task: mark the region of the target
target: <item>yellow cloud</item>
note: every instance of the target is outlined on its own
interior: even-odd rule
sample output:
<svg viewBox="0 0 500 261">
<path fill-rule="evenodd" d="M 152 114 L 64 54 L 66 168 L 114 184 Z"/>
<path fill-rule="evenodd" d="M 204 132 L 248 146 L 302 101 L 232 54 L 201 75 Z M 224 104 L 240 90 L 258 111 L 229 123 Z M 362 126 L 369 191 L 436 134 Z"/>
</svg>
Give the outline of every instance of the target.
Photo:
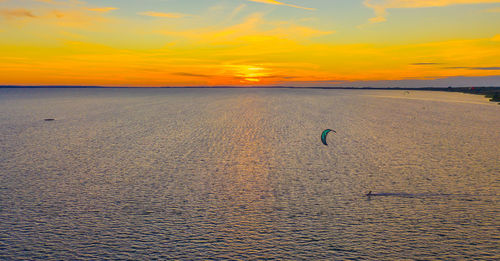
<svg viewBox="0 0 500 261">
<path fill-rule="evenodd" d="M 119 9 L 118 8 L 112 7 L 100 7 L 96 8 L 88 8 L 86 9 L 90 11 L 101 12 L 109 12 L 115 10 Z"/>
<path fill-rule="evenodd" d="M 99 15 L 89 14 L 87 12 L 76 10 L 71 10 L 57 11 L 57 10 L 52 12 L 52 14 L 45 17 L 43 22 L 48 24 L 55 25 L 59 27 L 69 27 L 85 29 L 96 30 L 100 30 L 105 27 L 104 25 L 112 20 Z"/>
<path fill-rule="evenodd" d="M 376 17 L 370 19 L 370 23 L 376 23 L 386 21 L 387 9 L 404 8 L 411 8 L 434 7 L 440 7 L 452 5 L 465 4 L 472 4 L 495 3 L 500 3 L 500 0 L 365 0 L 364 5 L 374 10 Z"/>
<path fill-rule="evenodd" d="M 334 31 L 323 31 L 309 27 L 290 24 L 290 25 L 279 27 L 273 30 L 269 31 L 270 35 L 280 36 L 285 37 L 285 38 L 293 35 L 295 37 L 304 38 L 315 37 L 325 35 L 333 34 L 336 32 Z"/>
<path fill-rule="evenodd" d="M 233 10 L 229 16 L 229 19 L 227 20 L 231 20 L 239 14 L 247 5 L 246 4 L 242 4 L 240 5 Z"/>
<path fill-rule="evenodd" d="M 17 26 L 22 26 L 26 29 L 22 32 L 17 33 L 27 35 L 40 31 L 43 27 L 43 30 L 51 30 L 48 28 L 61 27 L 70 28 L 70 27 L 83 29 L 100 30 L 104 27 L 104 24 L 109 23 L 112 19 L 104 17 L 99 13 L 88 12 L 84 9 L 75 8 L 73 9 L 68 9 L 38 9 L 36 15 L 29 10 L 23 9 L 0 9 L 0 17 L 5 17 L 8 24 L 8 29 L 14 28 Z M 34 29 L 33 25 L 39 29 Z"/>
<path fill-rule="evenodd" d="M 36 5 L 32 7 L 36 12 L 24 8 L 12 9 L 6 9 L 0 8 L 0 17 L 4 17 L 9 26 L 19 26 L 28 27 L 35 24 L 48 28 L 45 26 L 69 27 L 82 28 L 94 30 L 101 30 L 103 22 L 108 22 L 112 19 L 105 18 L 101 13 L 103 13 L 118 9 L 114 7 L 98 7 L 90 8 L 84 7 L 85 3 L 77 0 L 58 1 L 52 0 L 31 0 L 38 2 L 50 4 L 50 6 L 41 5 Z M 99 24 L 99 27 L 93 27 L 98 24 Z M 27 31 L 23 33 L 27 35 Z"/>
<path fill-rule="evenodd" d="M 7 17 L 7 18 L 24 17 L 29 17 L 33 18 L 36 17 L 31 11 L 24 9 L 0 9 L 0 16 Z"/>
<path fill-rule="evenodd" d="M 315 10 L 315 8 L 309 8 L 295 5 L 291 4 L 288 4 L 274 0 L 247 0 L 250 1 L 255 2 L 268 4 L 277 5 L 287 6 L 301 9 L 310 10 Z"/>
<path fill-rule="evenodd" d="M 309 27 L 298 25 L 292 22 L 276 21 L 268 21 L 264 19 L 262 13 L 255 13 L 248 16 L 243 22 L 223 28 L 216 28 L 210 27 L 184 31 L 161 31 L 162 34 L 174 36 L 177 38 L 182 37 L 190 39 L 194 39 L 204 43 L 233 44 L 243 42 L 249 43 L 274 41 L 278 39 L 288 39 L 303 40 L 307 38 L 332 34 L 336 31 L 324 31 Z"/>
<path fill-rule="evenodd" d="M 466 76 L 487 76 L 497 72 L 490 70 L 470 70 L 465 67 L 498 67 L 497 62 L 500 58 L 497 45 L 492 44 L 490 39 L 464 40 L 407 45 L 383 45 L 353 44 L 345 45 L 302 43 L 278 39 L 268 38 L 264 41 L 245 44 L 214 46 L 195 42 L 187 46 L 179 45 L 166 47 L 161 49 L 137 50 L 115 48 L 96 44 L 72 41 L 59 48 L 38 46 L 0 45 L 0 78 L 6 84 L 34 84 L 146 86 L 229 85 L 273 85 L 281 83 L 285 85 L 289 81 L 324 81 L 389 80 L 439 78 L 461 75 Z M 427 66 L 414 66 L 415 61 L 434 61 L 443 65 Z"/>
<path fill-rule="evenodd" d="M 189 15 L 185 14 L 179 13 L 165 13 L 159 12 L 149 11 L 147 12 L 142 12 L 138 13 L 138 14 L 146 16 L 156 17 L 171 18 L 181 18 Z"/>
<path fill-rule="evenodd" d="M 313 38 L 334 33 L 328 24 L 319 24 L 320 19 L 311 23 L 304 19 L 285 21 L 258 13 L 243 15 L 246 2 L 235 9 L 224 9 L 226 16 L 235 18 L 213 23 L 211 19 L 221 17 L 219 12 L 208 18 L 204 15 L 189 16 L 190 19 L 168 19 L 187 16 L 183 14 L 148 12 L 140 14 L 167 19 L 123 19 L 100 12 L 90 12 L 87 8 L 95 6 L 47 6 L 37 9 L 30 9 L 37 18 L 16 18 L 27 14 L 18 11 L 14 19 L 6 19 L 0 15 L 2 38 L 0 42 L 0 78 L 4 84 L 38 84 L 135 86 L 238 85 L 287 85 L 287 82 L 312 81 L 397 80 L 410 78 L 420 79 L 432 77 L 467 76 L 482 76 L 498 74 L 500 34 L 490 33 L 482 39 L 473 40 L 458 36 L 456 41 L 437 42 L 427 39 L 417 44 L 408 44 L 404 41 L 386 41 L 369 44 L 365 41 L 349 41 L 357 44 L 341 44 L 335 40 L 345 36 Z M 397 5 L 379 5 L 379 11 L 383 12 Z M 377 19 L 385 19 L 384 15 Z"/>
</svg>

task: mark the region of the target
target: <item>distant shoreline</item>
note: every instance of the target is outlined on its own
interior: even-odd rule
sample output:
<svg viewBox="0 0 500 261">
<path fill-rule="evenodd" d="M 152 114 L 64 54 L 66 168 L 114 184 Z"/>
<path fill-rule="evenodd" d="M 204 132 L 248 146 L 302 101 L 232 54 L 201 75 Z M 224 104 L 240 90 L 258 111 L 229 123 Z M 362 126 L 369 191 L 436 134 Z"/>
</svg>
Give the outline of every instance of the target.
<svg viewBox="0 0 500 261">
<path fill-rule="evenodd" d="M 395 87 L 303 87 L 281 86 L 250 86 L 246 87 L 230 86 L 196 86 L 190 87 L 186 86 L 182 87 L 130 87 L 126 86 L 122 87 L 118 86 L 107 87 L 103 86 L 34 86 L 9 85 L 0 85 L 0 88 L 28 88 L 32 89 L 49 88 L 67 88 L 90 89 L 130 88 L 139 88 L 182 89 L 243 89 L 247 88 L 262 89 L 298 89 L 321 90 L 390 90 L 413 91 L 433 91 L 456 92 L 474 94 L 483 95 L 494 102 L 500 102 L 500 87 L 419 87 L 415 88 Z"/>
</svg>

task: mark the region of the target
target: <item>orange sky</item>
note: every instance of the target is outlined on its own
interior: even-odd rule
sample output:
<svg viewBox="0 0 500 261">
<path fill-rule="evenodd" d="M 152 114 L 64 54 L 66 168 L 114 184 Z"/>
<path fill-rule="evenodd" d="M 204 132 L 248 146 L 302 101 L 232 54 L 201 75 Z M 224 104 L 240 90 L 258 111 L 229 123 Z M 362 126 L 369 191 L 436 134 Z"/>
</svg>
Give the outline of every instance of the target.
<svg viewBox="0 0 500 261">
<path fill-rule="evenodd" d="M 308 1 L 240 0 L 212 0 L 208 1 L 162 0 L 81 1 L 73 0 L 0 0 L 0 85 L 88 85 L 111 86 L 200 86 L 231 85 L 350 86 L 361 82 L 394 81 L 438 81 L 445 85 L 460 84 L 460 79 L 471 77 L 488 79 L 488 84 L 500 85 L 500 0 L 312 0 Z"/>
</svg>

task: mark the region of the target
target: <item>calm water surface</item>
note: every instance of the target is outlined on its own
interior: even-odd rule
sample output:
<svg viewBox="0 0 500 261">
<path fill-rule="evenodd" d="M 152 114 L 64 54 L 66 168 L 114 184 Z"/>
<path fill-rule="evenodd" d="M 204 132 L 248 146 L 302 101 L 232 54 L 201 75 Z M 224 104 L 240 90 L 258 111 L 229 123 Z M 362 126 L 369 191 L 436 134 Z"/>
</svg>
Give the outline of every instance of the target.
<svg viewBox="0 0 500 261">
<path fill-rule="evenodd" d="M 0 89 L 0 259 L 86 259 L 90 260 L 109 259 L 305 259 L 314 260 L 357 259 L 500 259 L 500 107 L 482 97 L 455 93 L 386 91 L 202 89 Z M 319 138 L 324 128 L 333 128 L 338 132 L 328 137 L 329 146 L 322 145 Z M 363 195 L 369 191 L 382 195 L 369 198 Z M 44 118 L 56 118 L 51 123 Z"/>
</svg>

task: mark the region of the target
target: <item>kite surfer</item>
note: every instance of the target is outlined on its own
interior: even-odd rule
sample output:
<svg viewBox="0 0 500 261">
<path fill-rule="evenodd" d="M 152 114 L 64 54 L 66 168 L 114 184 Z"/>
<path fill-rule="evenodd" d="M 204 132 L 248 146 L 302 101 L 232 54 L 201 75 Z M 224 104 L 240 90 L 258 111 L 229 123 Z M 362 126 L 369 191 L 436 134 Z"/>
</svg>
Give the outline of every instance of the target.
<svg viewBox="0 0 500 261">
<path fill-rule="evenodd" d="M 332 132 L 335 133 L 337 132 L 335 130 L 327 129 L 323 131 L 321 135 L 321 139 L 322 143 L 326 146 L 328 145 L 326 140 L 328 133 Z"/>
</svg>

